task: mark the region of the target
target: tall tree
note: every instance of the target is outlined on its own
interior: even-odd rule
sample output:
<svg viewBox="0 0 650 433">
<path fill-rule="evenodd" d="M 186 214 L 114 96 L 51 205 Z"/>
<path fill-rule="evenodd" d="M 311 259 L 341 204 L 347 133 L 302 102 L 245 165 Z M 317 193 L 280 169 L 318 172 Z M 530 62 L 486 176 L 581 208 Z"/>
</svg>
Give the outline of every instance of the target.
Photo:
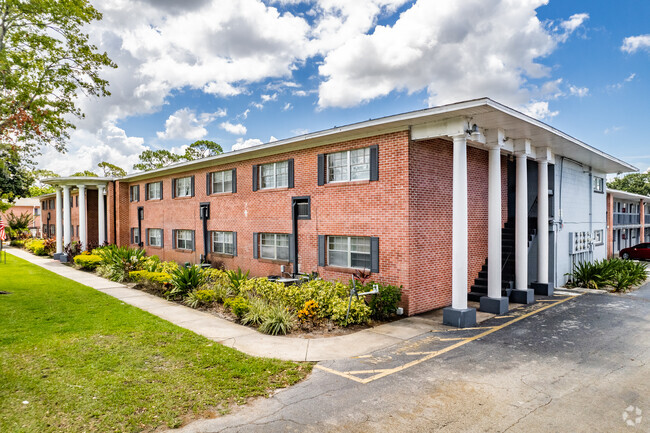
<svg viewBox="0 0 650 433">
<path fill-rule="evenodd" d="M 650 172 L 646 172 L 644 173 L 634 173 L 626 175 L 620 178 L 617 178 L 607 183 L 608 188 L 619 190 L 642 195 L 650 196 Z"/>
<path fill-rule="evenodd" d="M 0 166 L 0 211 L 4 211 L 9 208 L 16 198 L 29 196 L 29 187 L 34 183 L 34 177 L 32 172 L 20 163 L 20 156 L 18 152 L 10 148 L 0 148 L 0 161 L 5 161 Z"/>
<path fill-rule="evenodd" d="M 84 170 L 84 171 L 77 172 L 70 175 L 72 177 L 100 177 L 95 173 L 93 172 L 88 170 Z"/>
<path fill-rule="evenodd" d="M 212 141 L 206 140 L 198 140 L 191 144 L 187 147 L 183 156 L 183 159 L 190 161 L 212 156 L 224 153 L 222 147 L 218 144 Z"/>
<path fill-rule="evenodd" d="M 161 168 L 165 166 L 181 160 L 182 156 L 171 152 L 168 150 L 163 149 L 161 150 L 144 150 L 139 156 L 140 162 L 133 165 L 133 169 L 138 170 L 146 171 Z"/>
<path fill-rule="evenodd" d="M 105 161 L 98 163 L 98 167 L 102 169 L 104 177 L 122 177 L 126 175 L 126 171 L 120 167 Z"/>
<path fill-rule="evenodd" d="M 76 97 L 80 94 L 92 96 L 105 96 L 110 94 L 107 89 L 108 82 L 99 76 L 99 71 L 104 67 L 117 67 L 105 53 L 99 53 L 83 30 L 84 26 L 96 20 L 100 20 L 103 16 L 86 0 L 0 0 L 0 146 L 6 148 L 20 146 L 25 153 L 34 154 L 43 145 L 51 145 L 62 152 L 65 148 L 65 141 L 69 136 L 69 130 L 74 128 L 73 119 L 84 115 L 76 105 Z"/>
</svg>

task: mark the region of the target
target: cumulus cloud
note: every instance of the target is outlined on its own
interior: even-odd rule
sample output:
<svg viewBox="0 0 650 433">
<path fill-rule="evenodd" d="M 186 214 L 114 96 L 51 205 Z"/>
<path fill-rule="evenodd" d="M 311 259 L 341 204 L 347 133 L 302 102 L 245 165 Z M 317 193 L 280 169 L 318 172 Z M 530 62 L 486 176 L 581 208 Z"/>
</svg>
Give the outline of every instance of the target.
<svg viewBox="0 0 650 433">
<path fill-rule="evenodd" d="M 218 117 L 222 117 L 226 115 L 226 110 L 221 109 L 213 113 L 202 113 L 197 116 L 196 112 L 186 107 L 175 112 L 169 116 L 165 123 L 165 131 L 157 131 L 157 137 L 164 140 L 178 139 L 193 140 L 197 140 L 206 136 L 208 131 L 205 127 Z"/>
<path fill-rule="evenodd" d="M 228 132 L 235 135 L 242 135 L 246 134 L 247 130 L 247 129 L 244 125 L 240 123 L 236 124 L 233 124 L 229 122 L 223 122 L 218 126 L 222 129 L 223 129 Z"/>
<path fill-rule="evenodd" d="M 556 38 L 561 42 L 565 42 L 571 34 L 581 27 L 586 20 L 589 19 L 589 14 L 585 13 L 579 13 L 573 15 L 567 20 L 560 22 L 559 27 L 564 31 L 556 35 Z"/>
<path fill-rule="evenodd" d="M 581 98 L 587 96 L 589 93 L 589 89 L 586 87 L 579 87 L 572 85 L 568 87 L 571 94 L 571 95 L 576 96 Z"/>
<path fill-rule="evenodd" d="M 550 110 L 548 101 L 534 101 L 529 103 L 522 107 L 523 112 L 528 115 L 535 118 L 542 119 L 549 119 L 558 115 L 560 111 L 554 111 Z"/>
<path fill-rule="evenodd" d="M 626 37 L 623 41 L 621 48 L 622 51 L 632 54 L 640 50 L 650 51 L 650 34 L 645 34 L 643 35 Z"/>
<path fill-rule="evenodd" d="M 264 143 L 260 140 L 255 138 L 253 139 L 248 139 L 244 140 L 243 138 L 238 138 L 235 144 L 233 145 L 232 146 L 231 150 L 234 151 L 243 149 L 259 145 Z"/>
</svg>

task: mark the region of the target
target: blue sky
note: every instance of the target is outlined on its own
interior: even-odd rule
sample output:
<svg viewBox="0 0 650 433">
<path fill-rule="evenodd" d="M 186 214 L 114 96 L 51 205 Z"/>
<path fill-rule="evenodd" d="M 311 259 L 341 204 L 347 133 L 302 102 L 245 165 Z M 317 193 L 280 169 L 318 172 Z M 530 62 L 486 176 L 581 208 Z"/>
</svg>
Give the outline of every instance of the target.
<svg viewBox="0 0 650 433">
<path fill-rule="evenodd" d="M 105 18 L 87 29 L 94 43 L 118 63 L 119 69 L 105 73 L 111 84 L 111 98 L 78 100 L 87 118 L 78 122 L 65 155 L 46 151 L 39 165 L 65 174 L 82 169 L 95 169 L 98 162 L 109 161 L 129 170 L 142 150 L 167 148 L 177 151 L 199 138 L 219 142 L 225 151 L 364 120 L 452 102 L 486 96 L 526 112 L 575 137 L 647 171 L 650 166 L 650 143 L 640 130 L 648 123 L 650 86 L 650 2 L 639 0 L 604 1 L 486 0 L 410 0 L 280 0 L 263 2 L 256 0 L 188 0 L 180 6 L 172 0 L 107 0 L 94 3 Z"/>
</svg>

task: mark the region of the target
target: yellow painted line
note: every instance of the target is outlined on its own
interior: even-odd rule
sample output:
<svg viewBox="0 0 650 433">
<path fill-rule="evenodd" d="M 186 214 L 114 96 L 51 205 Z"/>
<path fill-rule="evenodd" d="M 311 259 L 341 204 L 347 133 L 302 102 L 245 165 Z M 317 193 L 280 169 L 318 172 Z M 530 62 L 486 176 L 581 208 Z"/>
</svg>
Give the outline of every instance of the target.
<svg viewBox="0 0 650 433">
<path fill-rule="evenodd" d="M 536 302 L 557 302 L 557 300 L 552 299 L 549 299 L 545 300 L 536 300 Z"/>
<path fill-rule="evenodd" d="M 387 369 L 374 369 L 372 370 L 368 370 L 348 371 L 344 373 L 351 375 L 360 374 L 368 374 L 379 373 L 389 370 Z"/>
<path fill-rule="evenodd" d="M 512 315 L 504 315 L 502 316 L 496 316 L 492 318 L 494 319 L 509 318 L 516 317 Z"/>
<path fill-rule="evenodd" d="M 440 330 L 433 330 L 429 332 L 436 333 L 443 333 L 457 331 L 475 330 L 479 330 L 490 329 L 494 327 L 490 327 L 486 326 L 487 327 L 476 327 L 460 328 L 456 329 Z"/>
<path fill-rule="evenodd" d="M 352 359 L 358 359 L 369 358 L 373 356 L 369 354 L 368 354 L 367 355 L 363 355 L 352 357 Z"/>
<path fill-rule="evenodd" d="M 386 370 L 374 376 L 365 379 L 361 379 L 345 373 L 340 372 L 317 365 L 316 368 L 320 368 L 326 371 L 345 377 L 363 384 L 366 384 L 387 376 L 407 369 L 426 361 L 464 345 L 470 342 L 484 337 L 508 326 L 531 316 L 545 310 L 582 295 L 580 294 L 557 301 L 552 304 L 548 304 L 543 307 L 534 310 L 526 314 L 520 316 L 508 322 L 494 327 L 472 337 L 465 339 L 438 351 L 429 354 L 419 359 L 407 363 L 401 366 Z M 472 328 L 463 328 L 467 330 Z"/>
<path fill-rule="evenodd" d="M 405 353 L 405 355 L 414 356 L 428 355 L 433 354 L 439 352 L 437 351 L 430 351 L 426 352 L 426 351 L 424 352 L 409 352 Z"/>
<path fill-rule="evenodd" d="M 467 338 L 439 338 L 439 341 L 455 341 L 464 340 L 470 337 L 465 337 Z"/>
</svg>

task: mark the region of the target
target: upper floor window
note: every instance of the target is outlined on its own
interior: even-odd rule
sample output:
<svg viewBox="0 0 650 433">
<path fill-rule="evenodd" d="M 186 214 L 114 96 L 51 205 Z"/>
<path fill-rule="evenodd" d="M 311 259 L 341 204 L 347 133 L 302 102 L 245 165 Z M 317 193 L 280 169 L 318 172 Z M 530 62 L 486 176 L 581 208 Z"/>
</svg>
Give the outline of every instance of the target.
<svg viewBox="0 0 650 433">
<path fill-rule="evenodd" d="M 370 148 L 364 148 L 328 154 L 327 157 L 327 182 L 343 182 L 361 180 L 370 180 Z"/>
<path fill-rule="evenodd" d="M 148 200 L 162 199 L 162 181 L 158 182 L 155 182 L 146 184 L 145 188 L 146 190 L 146 195 L 145 199 Z"/>
<path fill-rule="evenodd" d="M 189 197 L 194 195 L 194 176 L 188 176 L 181 178 L 173 179 L 173 185 L 174 197 Z"/>
<path fill-rule="evenodd" d="M 140 200 L 139 193 L 139 185 L 132 185 L 134 186 L 130 186 L 130 202 L 137 202 Z"/>
<path fill-rule="evenodd" d="M 233 192 L 233 178 L 234 170 L 228 170 L 224 171 L 210 173 L 211 176 L 210 187 L 211 188 L 209 193 L 218 193 Z"/>
<path fill-rule="evenodd" d="M 259 176 L 261 189 L 280 188 L 284 188 L 288 187 L 288 161 L 281 162 L 265 164 L 259 166 L 260 173 Z"/>
<path fill-rule="evenodd" d="M 594 192 L 603 193 L 604 191 L 604 179 L 600 177 L 594 176 L 593 179 L 593 190 Z"/>
<path fill-rule="evenodd" d="M 42 208 L 43 210 L 47 210 L 48 208 L 48 201 L 46 200 L 42 202 Z"/>
<path fill-rule="evenodd" d="M 236 237 L 234 233 L 232 232 L 212 231 L 212 252 L 218 253 L 222 254 L 235 255 L 235 242 Z"/>
<path fill-rule="evenodd" d="M 50 209 L 54 209 L 55 207 L 55 199 L 51 199 L 49 200 L 49 204 L 48 208 Z"/>
</svg>

